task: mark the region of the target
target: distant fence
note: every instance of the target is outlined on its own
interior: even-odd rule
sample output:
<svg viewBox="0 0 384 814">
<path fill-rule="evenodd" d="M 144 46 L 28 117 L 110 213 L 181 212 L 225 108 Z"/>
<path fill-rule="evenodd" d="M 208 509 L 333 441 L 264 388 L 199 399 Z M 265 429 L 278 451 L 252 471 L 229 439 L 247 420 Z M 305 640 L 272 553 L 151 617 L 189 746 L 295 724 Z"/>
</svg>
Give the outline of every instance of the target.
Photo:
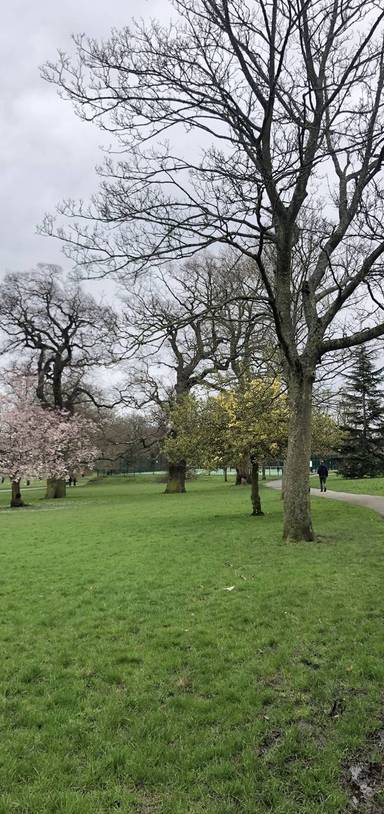
<svg viewBox="0 0 384 814">
<path fill-rule="evenodd" d="M 164 474 L 168 471 L 164 459 L 155 461 L 148 466 L 148 462 L 138 463 L 125 463 L 119 467 L 96 469 L 97 475 L 122 475 L 133 476 L 141 474 L 146 475 Z M 311 472 L 315 474 L 322 459 L 330 470 L 338 470 L 340 463 L 340 457 L 334 456 L 321 458 L 319 456 L 311 458 Z M 283 469 L 283 461 L 277 462 L 266 463 L 264 467 L 265 471 L 267 477 L 281 476 Z M 222 467 L 215 470 L 211 470 L 211 474 L 215 474 L 224 476 L 225 471 Z M 198 468 L 194 470 L 197 475 L 208 474 L 210 470 Z M 228 476 L 235 475 L 236 471 L 235 467 L 228 467 L 226 470 Z M 263 468 L 260 464 L 260 474 Z"/>
</svg>

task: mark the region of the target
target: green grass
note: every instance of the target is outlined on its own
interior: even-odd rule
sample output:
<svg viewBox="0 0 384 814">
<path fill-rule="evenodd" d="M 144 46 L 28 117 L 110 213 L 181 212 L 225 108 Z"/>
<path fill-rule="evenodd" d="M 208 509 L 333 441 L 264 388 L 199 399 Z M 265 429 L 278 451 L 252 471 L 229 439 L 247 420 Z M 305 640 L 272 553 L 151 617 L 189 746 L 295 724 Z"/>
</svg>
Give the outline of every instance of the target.
<svg viewBox="0 0 384 814">
<path fill-rule="evenodd" d="M 357 494 L 367 494 L 379 496 L 384 496 L 384 477 L 353 479 L 349 479 L 343 478 L 335 474 L 331 473 L 326 484 L 328 488 L 337 491 L 342 491 Z M 319 484 L 319 479 L 317 475 L 312 477 L 310 484 L 316 488 Z"/>
<path fill-rule="evenodd" d="M 314 521 L 321 543 L 282 545 L 280 495 L 264 490 L 265 519 L 249 517 L 249 491 L 213 478 L 192 482 L 186 495 L 162 495 L 162 485 L 140 477 L 135 481 L 119 480 L 73 489 L 65 502 L 35 501 L 30 509 L 0 512 L 0 591 L 1 707 L 0 814 L 155 814 L 334 814 L 347 811 L 344 770 L 367 745 L 373 731 L 382 725 L 381 688 L 383 684 L 382 633 L 384 551 L 383 520 L 366 509 L 314 499 Z"/>
<path fill-rule="evenodd" d="M 21 483 L 21 492 L 24 503 L 28 505 L 33 505 L 40 501 L 45 497 L 46 487 L 46 482 L 43 480 L 32 479 L 27 487 L 27 481 L 24 478 Z M 0 508 L 5 508 L 9 506 L 11 493 L 11 486 L 8 478 L 2 483 L 0 483 Z M 87 486 L 95 477 L 93 474 L 90 478 L 87 476 L 78 480 L 76 487 L 68 487 L 67 489 L 68 495 L 73 490 Z"/>
</svg>

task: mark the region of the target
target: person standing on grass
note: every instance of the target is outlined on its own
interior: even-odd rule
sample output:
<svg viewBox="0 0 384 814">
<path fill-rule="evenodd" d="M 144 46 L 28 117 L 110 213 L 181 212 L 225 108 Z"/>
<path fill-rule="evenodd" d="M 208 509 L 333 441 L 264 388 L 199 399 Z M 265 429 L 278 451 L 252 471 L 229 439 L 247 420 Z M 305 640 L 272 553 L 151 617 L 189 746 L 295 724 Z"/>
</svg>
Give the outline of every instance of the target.
<svg viewBox="0 0 384 814">
<path fill-rule="evenodd" d="M 319 474 L 321 492 L 326 492 L 326 483 L 328 475 L 328 469 L 324 462 L 324 461 L 321 460 L 317 472 L 318 476 Z"/>
</svg>

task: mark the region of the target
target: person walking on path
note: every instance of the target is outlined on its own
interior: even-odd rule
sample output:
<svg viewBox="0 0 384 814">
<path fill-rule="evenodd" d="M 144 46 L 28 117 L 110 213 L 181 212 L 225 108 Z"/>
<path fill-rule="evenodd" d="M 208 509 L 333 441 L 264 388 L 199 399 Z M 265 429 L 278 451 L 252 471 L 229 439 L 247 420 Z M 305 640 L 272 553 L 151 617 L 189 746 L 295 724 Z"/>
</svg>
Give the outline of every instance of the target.
<svg viewBox="0 0 384 814">
<path fill-rule="evenodd" d="M 328 469 L 324 462 L 325 461 L 320 461 L 320 464 L 318 468 L 317 473 L 319 475 L 321 492 L 325 492 L 327 491 L 326 487 L 326 483 L 328 475 Z"/>
</svg>

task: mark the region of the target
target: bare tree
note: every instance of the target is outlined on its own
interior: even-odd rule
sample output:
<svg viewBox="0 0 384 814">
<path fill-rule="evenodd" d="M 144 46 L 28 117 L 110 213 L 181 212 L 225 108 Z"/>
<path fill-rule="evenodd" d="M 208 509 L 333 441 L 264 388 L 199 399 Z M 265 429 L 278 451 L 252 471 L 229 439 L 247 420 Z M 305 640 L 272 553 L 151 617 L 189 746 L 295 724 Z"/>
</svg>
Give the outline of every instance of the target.
<svg viewBox="0 0 384 814">
<path fill-rule="evenodd" d="M 74 104 L 79 115 L 113 134 L 124 154 L 120 161 L 107 160 L 100 170 L 101 188 L 89 207 L 79 208 L 69 200 L 61 211 L 78 221 L 63 233 L 48 219 L 45 230 L 64 239 L 66 249 L 86 274 L 138 272 L 153 264 L 189 255 L 216 242 L 228 244 L 256 262 L 271 309 L 289 386 L 291 414 L 286 470 L 284 538 L 313 540 L 309 495 L 309 472 L 311 405 L 316 366 L 325 354 L 369 341 L 384 334 L 382 279 L 384 246 L 383 121 L 384 55 L 384 9 L 374 0 L 174 0 L 178 18 L 168 25 L 135 23 L 100 43 L 82 36 L 75 39 L 77 58 L 72 61 L 65 55 L 45 69 L 45 75 Z M 189 149 L 176 149 L 180 130 L 187 133 Z M 306 249 L 306 261 L 300 266 L 300 244 Z M 296 331 L 301 313 L 305 330 Z"/>
<path fill-rule="evenodd" d="M 179 265 L 178 273 L 174 269 L 171 276 L 164 273 L 158 274 L 150 286 L 136 292 L 131 288 L 127 301 L 126 319 L 127 325 L 126 343 L 136 357 L 130 373 L 130 385 L 126 389 L 130 394 L 131 404 L 137 407 L 156 404 L 168 418 L 173 405 L 181 400 L 195 388 L 201 386 L 215 390 L 226 388 L 243 372 L 249 371 L 261 353 L 261 347 L 264 337 L 266 313 L 257 298 L 252 302 L 247 286 L 249 274 L 237 257 L 204 255 Z M 187 461 L 169 462 L 169 475 L 166 492 L 184 492 Z M 172 435 L 176 431 L 171 422 L 165 422 L 164 431 Z M 251 337 L 254 354 L 251 360 Z M 254 348 L 256 336 L 260 342 Z"/>
<path fill-rule="evenodd" d="M 0 286 L 0 314 L 2 338 L 1 351 L 3 355 L 10 354 L 17 367 L 29 368 L 30 372 L 36 376 L 36 396 L 48 408 L 66 410 L 72 415 L 80 403 L 89 400 L 96 401 L 96 391 L 87 377 L 99 366 L 116 363 L 116 345 L 118 341 L 118 318 L 111 307 L 98 303 L 81 289 L 79 285 L 70 284 L 56 267 L 41 266 L 37 270 L 22 274 L 8 274 Z M 65 484 L 61 481 L 52 482 L 49 497 L 60 497 L 65 495 Z"/>
<path fill-rule="evenodd" d="M 102 455 L 97 464 L 97 471 L 109 473 L 111 471 L 143 471 L 154 471 L 159 461 L 163 462 L 161 453 L 160 444 L 162 437 L 162 427 L 155 417 L 133 413 L 117 413 L 107 409 L 99 419 L 99 431 L 96 441 Z"/>
<path fill-rule="evenodd" d="M 226 337 L 220 324 L 220 312 L 219 303 L 224 297 L 219 285 L 217 261 L 212 257 L 207 256 L 190 262 L 180 268 L 177 276 L 158 275 L 151 287 L 130 292 L 126 300 L 126 344 L 135 358 L 129 374 L 130 403 L 137 408 L 156 405 L 168 417 L 172 405 L 185 397 L 195 387 L 215 377 L 218 371 L 229 370 L 230 359 L 225 351 Z M 185 493 L 185 484 L 187 463 L 185 459 L 170 463 L 166 491 Z M 164 432 L 171 434 L 175 431 L 171 423 L 164 421 Z"/>
</svg>

